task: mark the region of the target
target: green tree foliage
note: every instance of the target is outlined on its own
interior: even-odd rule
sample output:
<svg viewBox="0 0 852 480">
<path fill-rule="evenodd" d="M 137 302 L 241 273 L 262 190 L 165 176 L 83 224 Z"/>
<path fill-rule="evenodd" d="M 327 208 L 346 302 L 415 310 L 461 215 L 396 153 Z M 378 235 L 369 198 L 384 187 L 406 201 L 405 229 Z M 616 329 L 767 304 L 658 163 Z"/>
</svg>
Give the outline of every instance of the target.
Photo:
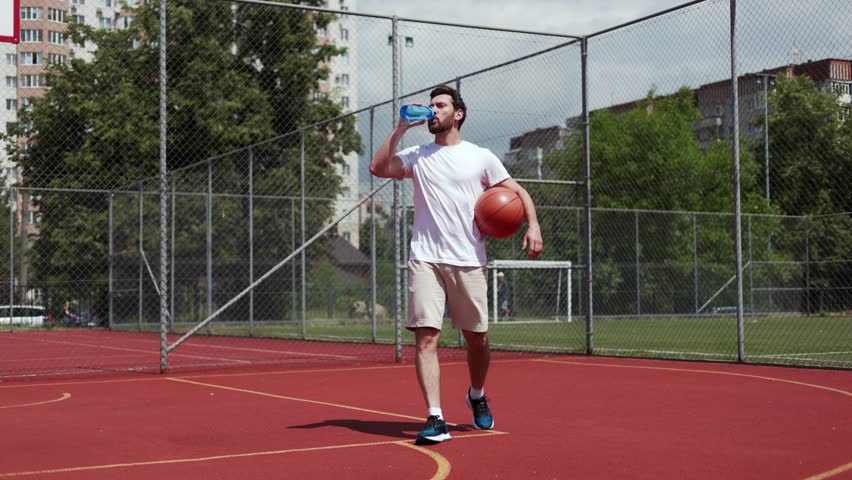
<svg viewBox="0 0 852 480">
<path fill-rule="evenodd" d="M 848 122 L 851 106 L 840 101 L 837 93 L 818 90 L 810 76 L 788 77 L 780 75 L 775 78 L 775 90 L 770 94 L 769 137 L 771 180 L 770 188 L 772 201 L 783 213 L 793 215 L 813 215 L 852 211 L 852 189 L 848 188 L 848 180 L 852 175 L 852 122 Z M 763 144 L 755 145 L 755 155 L 763 156 Z"/>
<path fill-rule="evenodd" d="M 733 211 L 731 148 L 730 142 L 719 141 L 705 148 L 696 140 L 693 125 L 702 118 L 694 105 L 692 90 L 685 87 L 673 95 L 658 98 L 651 90 L 647 98 L 624 114 L 602 109 L 591 113 L 590 157 L 591 161 L 593 207 L 597 209 L 620 209 L 673 212 L 705 211 L 729 213 Z M 598 210 L 593 220 L 594 256 L 596 271 L 596 298 L 602 304 L 626 305 L 635 302 L 636 261 L 637 255 L 643 268 L 639 273 L 643 291 L 652 292 L 640 301 L 650 311 L 690 311 L 695 307 L 690 286 L 693 266 L 693 234 L 691 218 L 687 215 L 615 210 Z M 582 180 L 582 131 L 573 132 L 565 148 L 550 153 L 543 159 L 560 180 Z M 713 226 L 710 222 L 697 225 L 702 243 L 698 252 L 710 265 L 733 257 L 733 241 L 731 229 Z M 744 212 L 766 212 L 767 207 L 757 185 L 758 166 L 746 149 L 741 156 L 741 181 Z M 546 231 L 544 240 L 551 245 L 579 245 L 578 226 L 572 230 Z"/>
<path fill-rule="evenodd" d="M 848 307 L 848 301 L 842 301 L 842 290 L 827 287 L 850 287 L 847 279 L 852 278 L 852 268 L 848 261 L 852 256 L 852 192 L 848 181 L 852 176 L 852 124 L 849 120 L 852 108 L 841 100 L 836 92 L 819 90 L 809 76 L 788 77 L 779 74 L 775 79 L 775 87 L 768 100 L 771 108 L 769 117 L 770 187 L 773 206 L 784 214 L 808 216 L 806 226 L 781 231 L 773 240 L 776 245 L 781 244 L 793 251 L 805 252 L 806 247 L 812 263 L 810 277 L 813 299 L 808 305 L 813 310 L 819 308 L 820 300 L 826 309 Z M 764 146 L 762 142 L 754 146 L 755 154 L 763 160 Z M 832 306 L 834 296 L 838 299 L 837 307 Z M 755 120 L 763 125 L 763 117 Z M 828 299 L 815 297 L 829 295 Z"/>
<path fill-rule="evenodd" d="M 207 192 L 207 165 L 185 168 L 213 157 L 214 194 L 245 194 L 248 190 L 248 152 L 223 155 L 341 114 L 340 106 L 329 97 L 312 100 L 310 94 L 328 74 L 327 62 L 344 51 L 331 45 L 317 46 L 313 26 L 326 26 L 334 17 L 323 13 L 195 0 L 168 1 L 167 145 L 169 170 L 186 168 L 172 177 L 178 193 L 198 194 Z M 159 27 L 156 1 L 139 7 L 134 22 L 126 30 L 106 31 L 70 23 L 71 40 L 94 50 L 92 59 L 77 58 L 48 75 L 49 91 L 24 112 L 13 136 L 28 138 L 29 150 L 18 156 L 24 175 L 24 185 L 31 188 L 102 189 L 128 185 L 131 192 L 139 189 L 137 179 L 156 176 L 159 168 Z M 32 254 L 35 275 L 52 285 L 72 285 L 56 296 L 82 296 L 75 281 L 85 277 L 104 288 L 107 270 L 108 196 L 44 191 L 38 201 L 42 214 L 41 234 Z M 333 198 L 342 190 L 335 168 L 345 153 L 361 150 L 353 118 L 348 117 L 304 131 L 306 194 L 321 199 L 310 205 L 305 223 L 308 237 L 333 213 Z M 293 133 L 253 149 L 254 190 L 257 195 L 288 196 L 299 195 L 301 135 Z M 247 284 L 247 270 L 239 258 L 247 249 L 247 199 L 227 200 L 213 196 L 214 256 L 220 263 L 240 265 L 220 274 L 230 276 L 228 290 Z M 205 201 L 187 195 L 175 205 L 177 223 L 176 250 L 185 278 L 204 276 Z M 278 217 L 277 205 L 260 203 L 256 215 L 267 220 L 255 235 L 259 258 L 282 258 L 289 249 L 289 242 L 262 241 L 257 238 L 290 238 L 291 219 Z M 133 199 L 114 211 L 114 224 L 119 246 L 134 250 L 133 239 L 138 230 L 138 201 Z M 159 239 L 156 195 L 145 197 L 145 247 L 150 261 L 156 262 Z M 156 193 L 157 182 L 146 182 L 143 189 Z M 321 0 L 310 0 L 300 4 L 322 6 Z"/>
</svg>

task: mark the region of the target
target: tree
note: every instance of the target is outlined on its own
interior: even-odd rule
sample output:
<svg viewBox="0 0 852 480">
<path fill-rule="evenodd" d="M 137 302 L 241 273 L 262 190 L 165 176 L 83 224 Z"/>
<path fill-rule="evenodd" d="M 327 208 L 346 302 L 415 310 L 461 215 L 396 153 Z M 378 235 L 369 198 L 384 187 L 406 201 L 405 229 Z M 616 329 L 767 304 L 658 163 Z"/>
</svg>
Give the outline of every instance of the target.
<svg viewBox="0 0 852 480">
<path fill-rule="evenodd" d="M 852 268 L 848 261 L 852 256 L 852 219 L 847 212 L 852 212 L 852 191 L 847 183 L 852 173 L 852 125 L 849 120 L 852 109 L 834 90 L 820 91 L 810 77 L 778 75 L 775 79 L 775 88 L 768 100 L 772 109 L 768 119 L 772 203 L 780 212 L 790 215 L 807 216 L 805 227 L 783 230 L 773 237 L 773 243 L 785 245 L 790 251 L 807 252 L 812 264 L 810 274 L 811 286 L 817 288 L 808 293 L 815 297 L 821 294 L 820 288 L 829 295 L 837 294 L 834 287 L 848 288 L 849 284 L 842 279 L 852 278 Z M 848 301 L 837 295 L 837 301 L 824 303 L 824 307 L 830 309 L 849 308 Z M 816 297 L 809 304 L 812 311 L 818 308 L 820 303 Z M 754 146 L 756 156 L 763 155 L 763 144 Z M 763 117 L 755 121 L 763 124 Z"/>
<path fill-rule="evenodd" d="M 244 147 L 342 113 L 339 106 L 327 97 L 312 102 L 308 93 L 318 89 L 318 81 L 328 74 L 324 64 L 343 51 L 333 46 L 316 47 L 313 25 L 327 25 L 334 17 L 323 13 L 243 6 L 233 9 L 230 4 L 197 0 L 176 0 L 168 2 L 168 161 L 172 171 Z M 138 9 L 135 19 L 127 30 L 105 31 L 71 23 L 68 30 L 74 42 L 95 50 L 91 62 L 78 58 L 48 73 L 49 91 L 20 116 L 21 121 L 10 137 L 27 137 L 29 150 L 17 154 L 27 188 L 98 189 L 129 185 L 144 177 L 156 177 L 159 166 L 159 92 L 158 5 L 150 1 Z M 42 213 L 41 234 L 33 249 L 33 265 L 36 276 L 54 285 L 72 285 L 60 295 L 82 295 L 77 278 L 91 276 L 102 291 L 99 295 L 103 309 L 107 248 L 107 195 L 43 191 L 38 202 Z M 361 149 L 353 118 L 344 118 L 306 132 L 306 176 L 312 180 L 308 194 L 325 199 L 313 205 L 306 220 L 308 232 L 317 230 L 333 211 L 333 200 L 342 187 L 333 167 L 344 153 Z M 300 136 L 294 134 L 256 149 L 255 192 L 272 195 L 297 195 Z M 216 259 L 232 260 L 246 249 L 246 199 L 231 202 L 215 197 Z M 176 213 L 185 234 L 176 240 L 179 259 L 203 258 L 205 222 L 197 204 L 176 204 Z M 215 193 L 246 193 L 246 155 L 237 154 L 215 159 Z M 192 193 L 206 192 L 207 166 L 174 174 L 176 188 Z M 115 210 L 114 228 L 133 233 L 137 220 L 136 208 Z M 147 221 L 145 245 L 151 261 L 159 241 L 156 216 Z M 271 245 L 264 254 L 275 257 L 284 251 L 278 242 L 264 242 Z M 286 233 L 283 220 L 267 233 L 275 238 Z M 202 273 L 196 261 L 182 266 L 190 276 Z M 301 4 L 320 6 L 321 0 L 310 0 Z M 246 276 L 243 268 L 227 275 Z M 154 209 L 157 201 L 147 198 L 145 203 Z M 156 192 L 156 181 L 143 187 Z"/>
<path fill-rule="evenodd" d="M 694 104 L 692 90 L 684 87 L 675 94 L 658 98 L 653 90 L 629 112 L 617 113 L 604 109 L 591 113 L 590 148 L 593 206 L 598 210 L 593 218 L 594 258 L 596 269 L 596 298 L 604 308 L 610 302 L 618 308 L 611 313 L 621 313 L 635 306 L 636 257 L 641 260 L 642 310 L 664 312 L 693 310 L 692 291 L 687 292 L 679 278 L 691 278 L 693 245 L 691 219 L 688 215 L 662 213 L 700 211 L 733 212 L 730 142 L 719 141 L 704 150 L 695 138 L 693 126 L 701 117 Z M 560 180 L 582 179 L 582 131 L 574 130 L 565 148 L 548 153 L 544 160 Z M 706 263 L 724 263 L 733 258 L 733 239 L 729 229 L 719 226 L 709 225 L 699 229 L 703 238 L 714 240 L 702 243 L 700 254 Z M 745 149 L 741 159 L 741 182 L 744 212 L 765 212 L 769 209 L 759 193 L 757 178 L 758 166 Z M 550 244 L 577 244 L 576 231 L 570 230 L 571 238 L 558 238 L 561 233 L 555 230 Z M 636 251 L 637 223 L 640 251 Z M 656 212 L 631 212 L 624 209 Z"/>
<path fill-rule="evenodd" d="M 848 179 L 852 177 L 852 122 L 848 121 L 850 113 L 850 104 L 840 101 L 839 94 L 832 91 L 820 91 L 809 76 L 788 77 L 780 74 L 775 80 L 775 88 L 768 100 L 773 112 L 769 116 L 769 140 L 772 202 L 783 212 L 791 215 L 826 214 L 852 211 L 852 191 L 848 187 Z M 754 146 L 762 158 L 763 144 Z"/>
</svg>

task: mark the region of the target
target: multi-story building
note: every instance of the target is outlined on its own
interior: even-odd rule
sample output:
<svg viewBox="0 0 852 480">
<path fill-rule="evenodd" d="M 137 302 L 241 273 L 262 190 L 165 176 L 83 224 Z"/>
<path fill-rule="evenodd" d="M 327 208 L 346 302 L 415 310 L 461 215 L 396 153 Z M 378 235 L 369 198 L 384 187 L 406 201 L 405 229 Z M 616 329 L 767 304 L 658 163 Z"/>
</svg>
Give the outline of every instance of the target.
<svg viewBox="0 0 852 480">
<path fill-rule="evenodd" d="M 852 100 L 852 60 L 828 59 L 773 68 L 759 73 L 748 73 L 738 78 L 739 112 L 740 134 L 747 138 L 759 138 L 763 133 L 762 124 L 755 124 L 753 120 L 763 116 L 766 106 L 764 100 L 764 82 L 771 81 L 771 77 L 782 73 L 789 77 L 807 75 L 814 81 L 817 88 L 822 91 L 832 90 L 840 94 L 840 101 L 848 103 Z M 695 126 L 696 136 L 703 146 L 709 145 L 714 140 L 731 138 L 733 131 L 733 115 L 731 102 L 732 92 L 730 81 L 726 80 L 703 85 L 694 90 L 695 104 L 702 116 L 702 120 Z"/>
<path fill-rule="evenodd" d="M 828 58 L 820 60 L 771 68 L 761 72 L 744 74 L 738 78 L 739 116 L 740 134 L 747 138 L 759 140 L 763 134 L 763 125 L 753 120 L 764 116 L 767 107 L 764 94 L 766 81 L 772 81 L 772 77 L 782 73 L 789 77 L 807 75 L 815 82 L 816 88 L 822 91 L 830 90 L 838 93 L 840 102 L 852 103 L 852 60 Z M 694 104 L 701 114 L 702 119 L 693 125 L 696 137 L 703 147 L 708 147 L 713 141 L 728 139 L 733 135 L 732 89 L 730 80 L 723 80 L 702 85 L 692 91 Z M 627 112 L 635 108 L 639 100 L 606 107 L 609 111 L 618 114 Z M 654 103 L 665 97 L 656 97 L 643 100 L 647 111 L 653 111 Z M 577 123 L 578 118 L 574 117 L 567 120 L 569 126 Z"/>
<path fill-rule="evenodd" d="M 504 155 L 504 162 L 512 171 L 513 175 L 522 178 L 549 178 L 550 174 L 549 168 L 542 163 L 544 155 L 552 150 L 563 147 L 570 132 L 568 128 L 556 126 L 542 128 L 527 132 L 510 140 L 510 151 Z"/>
<path fill-rule="evenodd" d="M 354 50 L 357 44 L 355 24 L 353 17 L 344 13 L 337 16 L 336 20 L 324 28 L 317 28 L 317 44 L 332 43 L 347 50 L 344 53 L 332 59 L 329 66 L 330 70 L 329 78 L 320 84 L 318 95 L 327 95 L 339 103 L 344 113 L 356 110 L 358 105 L 356 72 L 357 66 Z M 359 156 L 355 153 L 344 155 L 344 162 L 336 167 L 343 181 L 344 192 L 335 200 L 335 218 L 340 217 L 359 202 Z M 337 231 L 340 236 L 357 248 L 359 243 L 360 219 L 359 210 L 348 216 L 338 224 Z M 355 8 L 355 0 L 325 0 L 326 7 L 344 12 Z"/>
</svg>

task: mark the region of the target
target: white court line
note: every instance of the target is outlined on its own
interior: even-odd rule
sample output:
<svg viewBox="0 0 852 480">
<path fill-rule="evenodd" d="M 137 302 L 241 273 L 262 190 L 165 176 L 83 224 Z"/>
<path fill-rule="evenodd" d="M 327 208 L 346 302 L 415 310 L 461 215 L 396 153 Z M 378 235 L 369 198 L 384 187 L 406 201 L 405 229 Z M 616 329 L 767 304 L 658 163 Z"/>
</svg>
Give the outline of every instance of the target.
<svg viewBox="0 0 852 480">
<path fill-rule="evenodd" d="M 215 348 L 231 350 L 249 351 L 263 353 L 275 353 L 299 355 L 325 357 L 343 359 L 357 359 L 358 357 L 339 355 L 332 354 L 312 353 L 296 351 L 259 349 L 253 348 L 226 346 L 224 345 L 204 345 L 185 343 L 182 346 L 201 348 Z"/>
<path fill-rule="evenodd" d="M 778 357 L 782 358 L 791 357 L 803 356 L 820 355 L 839 355 L 852 354 L 852 351 L 837 351 L 835 352 L 812 352 L 804 353 L 776 354 L 754 355 L 751 356 L 755 357 L 764 357 L 769 358 Z"/>
<path fill-rule="evenodd" d="M 261 349 L 223 345 L 203 344 L 184 342 L 179 348 L 189 347 L 202 348 L 209 348 L 231 350 L 237 350 L 264 353 L 271 353 L 310 356 L 314 356 L 350 360 L 356 359 L 359 357 L 341 355 L 317 353 L 313 353 L 297 351 L 281 350 Z M 134 340 L 138 342 L 142 340 Z M 174 354 L 178 356 L 182 354 Z"/>
<path fill-rule="evenodd" d="M 601 348 L 597 348 L 594 350 L 605 352 L 638 352 L 643 353 L 666 354 L 676 354 L 683 355 L 704 356 L 731 357 L 735 354 L 710 353 L 700 352 L 678 351 L 653 350 L 641 349 L 619 349 Z"/>
<path fill-rule="evenodd" d="M 117 347 L 98 344 L 91 344 L 75 342 L 51 341 L 42 340 L 42 343 L 61 344 L 98 348 L 131 352 L 135 352 L 155 355 L 159 355 L 160 351 L 143 350 L 124 347 Z M 196 355 L 182 354 L 177 353 L 173 355 L 191 358 L 195 358 L 209 360 L 216 360 L 246 364 L 250 364 L 253 362 L 247 360 L 225 359 L 218 357 L 212 357 Z"/>
</svg>

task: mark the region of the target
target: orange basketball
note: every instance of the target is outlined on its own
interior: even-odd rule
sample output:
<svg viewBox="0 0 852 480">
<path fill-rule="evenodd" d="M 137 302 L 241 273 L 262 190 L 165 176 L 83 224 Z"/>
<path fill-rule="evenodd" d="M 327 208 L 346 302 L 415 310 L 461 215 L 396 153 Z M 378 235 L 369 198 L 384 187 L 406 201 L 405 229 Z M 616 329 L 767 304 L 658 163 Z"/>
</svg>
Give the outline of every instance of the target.
<svg viewBox="0 0 852 480">
<path fill-rule="evenodd" d="M 494 238 L 504 238 L 513 235 L 522 225 L 524 218 L 524 208 L 521 198 L 513 191 L 504 187 L 493 187 L 483 192 L 475 204 L 475 221 L 481 233 Z"/>
</svg>

